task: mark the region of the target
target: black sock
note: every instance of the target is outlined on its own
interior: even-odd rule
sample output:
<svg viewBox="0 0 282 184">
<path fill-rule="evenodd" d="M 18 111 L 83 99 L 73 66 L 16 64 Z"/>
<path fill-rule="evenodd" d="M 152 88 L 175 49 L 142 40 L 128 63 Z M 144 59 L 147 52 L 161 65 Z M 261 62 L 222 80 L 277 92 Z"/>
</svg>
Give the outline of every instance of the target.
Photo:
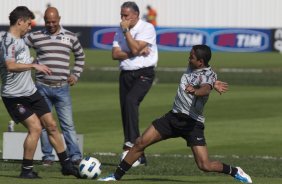
<svg viewBox="0 0 282 184">
<path fill-rule="evenodd" d="M 60 153 L 57 153 L 57 155 L 61 164 L 61 165 L 65 165 L 68 161 L 70 161 L 69 157 L 67 155 L 66 151 L 64 151 Z"/>
<path fill-rule="evenodd" d="M 22 171 L 24 172 L 28 172 L 32 171 L 33 167 L 33 160 L 25 159 L 23 157 L 22 166 Z"/>
<path fill-rule="evenodd" d="M 226 174 L 228 174 L 234 177 L 236 174 L 238 170 L 238 169 L 229 165 L 227 165 L 223 163 L 223 171 L 222 172 Z"/>
<path fill-rule="evenodd" d="M 129 164 L 124 160 L 122 160 L 120 164 L 118 166 L 114 174 L 116 180 L 120 180 L 123 176 L 123 175 L 133 166 Z"/>
</svg>

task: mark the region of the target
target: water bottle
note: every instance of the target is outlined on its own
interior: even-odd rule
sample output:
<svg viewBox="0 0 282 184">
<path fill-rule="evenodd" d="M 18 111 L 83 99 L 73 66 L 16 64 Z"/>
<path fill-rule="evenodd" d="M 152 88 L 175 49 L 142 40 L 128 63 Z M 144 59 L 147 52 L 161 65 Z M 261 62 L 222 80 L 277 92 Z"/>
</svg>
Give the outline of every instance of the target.
<svg viewBox="0 0 282 184">
<path fill-rule="evenodd" d="M 8 126 L 8 132 L 14 132 L 14 126 L 15 122 L 12 120 L 10 120 Z"/>
</svg>

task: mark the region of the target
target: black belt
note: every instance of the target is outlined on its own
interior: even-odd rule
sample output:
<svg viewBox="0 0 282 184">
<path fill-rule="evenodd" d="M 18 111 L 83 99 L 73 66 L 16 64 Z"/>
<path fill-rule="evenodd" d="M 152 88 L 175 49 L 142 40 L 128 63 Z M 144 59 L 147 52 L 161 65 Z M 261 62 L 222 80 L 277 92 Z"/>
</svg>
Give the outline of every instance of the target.
<svg viewBox="0 0 282 184">
<path fill-rule="evenodd" d="M 154 70 L 155 67 L 154 66 L 150 66 L 150 67 L 141 68 L 136 70 L 123 70 L 121 71 L 126 73 L 127 72 L 141 72 L 145 71 Z"/>
</svg>

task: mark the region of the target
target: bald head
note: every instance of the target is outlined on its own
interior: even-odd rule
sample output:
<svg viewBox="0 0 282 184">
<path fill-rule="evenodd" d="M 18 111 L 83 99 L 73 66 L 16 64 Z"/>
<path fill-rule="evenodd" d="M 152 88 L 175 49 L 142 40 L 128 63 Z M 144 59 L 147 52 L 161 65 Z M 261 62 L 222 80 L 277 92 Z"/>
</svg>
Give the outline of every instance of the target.
<svg viewBox="0 0 282 184">
<path fill-rule="evenodd" d="M 58 10 L 54 7 L 48 7 L 45 12 L 44 16 L 45 26 L 48 32 L 52 34 L 55 34 L 59 32 L 60 30 L 60 18 Z"/>
<path fill-rule="evenodd" d="M 45 12 L 44 17 L 44 18 L 47 17 L 52 16 L 56 17 L 60 17 L 59 14 L 58 10 L 54 7 L 48 7 Z"/>
</svg>

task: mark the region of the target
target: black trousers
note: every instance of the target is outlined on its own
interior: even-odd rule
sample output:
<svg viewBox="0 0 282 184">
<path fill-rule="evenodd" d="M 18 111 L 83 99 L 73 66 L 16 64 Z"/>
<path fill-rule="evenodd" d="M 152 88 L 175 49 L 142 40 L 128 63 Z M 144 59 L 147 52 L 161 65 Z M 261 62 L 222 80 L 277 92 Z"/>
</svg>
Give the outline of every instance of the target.
<svg viewBox="0 0 282 184">
<path fill-rule="evenodd" d="M 139 106 L 142 101 L 152 85 L 155 75 L 154 67 L 143 68 L 138 70 L 128 71 L 121 71 L 119 79 L 119 84 L 120 102 L 122 119 L 124 135 L 124 143 L 129 142 L 134 144 L 136 139 L 140 136 L 139 125 Z"/>
</svg>

